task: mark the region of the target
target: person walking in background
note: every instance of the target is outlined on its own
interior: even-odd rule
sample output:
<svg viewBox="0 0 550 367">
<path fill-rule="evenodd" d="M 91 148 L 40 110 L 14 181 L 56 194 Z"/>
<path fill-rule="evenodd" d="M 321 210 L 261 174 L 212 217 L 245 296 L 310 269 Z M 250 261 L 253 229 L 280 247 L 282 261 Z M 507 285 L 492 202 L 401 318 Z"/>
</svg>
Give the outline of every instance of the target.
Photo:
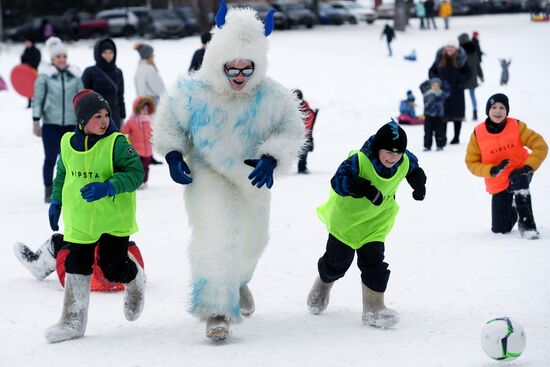
<svg viewBox="0 0 550 367">
<path fill-rule="evenodd" d="M 483 57 L 484 53 L 481 49 L 479 39 L 479 33 L 476 31 L 474 31 L 472 35 L 472 42 L 473 42 L 476 49 L 477 55 L 478 55 L 480 64 L 481 64 L 482 60 L 482 55 Z"/>
<path fill-rule="evenodd" d="M 155 56 L 153 47 L 147 44 L 137 43 L 134 48 L 139 52 L 140 60 L 135 75 L 134 82 L 135 80 L 136 95 L 144 97 L 149 96 L 158 104 L 161 96 L 162 96 L 165 90 L 165 86 L 156 66 L 154 60 Z"/>
<path fill-rule="evenodd" d="M 448 30 L 449 28 L 449 18 L 452 16 L 453 10 L 450 0 L 445 0 L 440 4 L 439 11 L 439 15 L 444 21 L 445 29 Z"/>
<path fill-rule="evenodd" d="M 436 150 L 438 151 L 442 151 L 446 144 L 446 124 L 444 121 L 444 105 L 445 101 L 450 95 L 450 88 L 446 82 L 444 87 L 442 80 L 436 77 L 435 77 L 421 84 L 421 90 L 423 94 L 424 106 L 424 114 L 425 118 L 424 125 L 424 151 L 430 151 L 433 143 L 433 139 L 435 134 Z"/>
<path fill-rule="evenodd" d="M 196 71 L 198 71 L 202 65 L 203 60 L 207 45 L 210 42 L 211 38 L 211 33 L 208 31 L 201 33 L 200 39 L 201 38 L 202 47 L 194 52 L 190 66 L 188 70 L 189 73 Z"/>
<path fill-rule="evenodd" d="M 511 59 L 505 60 L 507 59 L 499 59 L 500 64 L 501 66 L 501 70 L 500 85 L 507 85 L 507 84 L 509 80 L 509 68 L 511 64 Z"/>
<path fill-rule="evenodd" d="M 542 136 L 527 127 L 525 123 L 509 116 L 510 107 L 508 97 L 500 92 L 489 98 L 486 105 L 487 119 L 475 127 L 474 131 L 471 135 L 466 154 L 465 161 L 468 168 L 475 176 L 483 177 L 485 181 L 486 191 L 492 195 L 492 221 L 491 230 L 495 233 L 509 233 L 517 221 L 519 231 L 522 237 L 529 240 L 538 239 L 540 235 L 535 224 L 532 208 L 531 197 L 529 188 L 534 173 L 541 165 L 548 153 L 548 147 Z"/>
<path fill-rule="evenodd" d="M 425 29 L 425 26 L 426 12 L 424 3 L 420 0 L 416 0 L 415 5 L 416 11 L 416 15 L 419 19 L 419 25 L 420 29 Z"/>
<path fill-rule="evenodd" d="M 306 139 L 305 144 L 299 154 L 298 159 L 298 173 L 303 174 L 307 174 L 310 172 L 307 168 L 307 159 L 308 153 L 314 151 L 314 140 L 312 135 L 314 124 L 316 120 L 318 109 L 312 110 L 308 102 L 303 98 L 303 94 L 301 90 L 297 89 L 292 91 L 300 102 L 299 108 L 302 113 L 304 117 L 303 119 L 305 126 L 306 135 Z"/>
<path fill-rule="evenodd" d="M 435 21 L 435 5 L 434 0 L 426 0 L 424 3 L 426 19 L 426 23 L 427 29 L 430 29 L 430 19 L 431 21 L 434 29 L 438 29 L 437 28 Z"/>
<path fill-rule="evenodd" d="M 33 37 L 27 37 L 25 41 L 25 48 L 23 53 L 21 56 L 21 63 L 31 66 L 33 69 L 37 70 L 39 66 L 41 59 L 41 53 L 39 49 L 35 45 Z M 30 108 L 33 100 L 29 97 L 27 108 Z"/>
<path fill-rule="evenodd" d="M 470 39 L 467 33 L 463 33 L 458 38 L 460 46 L 466 52 L 468 65 L 471 71 L 469 79 L 464 82 L 464 88 L 468 90 L 471 100 L 473 113 L 472 114 L 472 120 L 477 121 L 478 117 L 477 112 L 477 101 L 475 93 L 475 89 L 479 86 L 478 79 L 482 82 L 484 81 L 483 73 L 480 62 L 480 58 L 474 43 Z"/>
<path fill-rule="evenodd" d="M 135 191 L 142 182 L 144 173 L 140 160 L 125 136 L 117 131 L 110 117 L 110 109 L 107 101 L 101 95 L 85 88 L 74 97 L 73 102 L 78 125 L 74 132 L 65 134 L 61 141 L 61 153 L 58 163 L 51 203 L 48 214 L 51 230 L 59 231 L 59 218 L 63 216 L 65 249 L 67 253 L 64 263 L 66 273 L 63 305 L 60 321 L 47 329 L 45 335 L 47 342 L 54 343 L 82 337 L 86 330 L 90 291 L 96 247 L 99 252 L 99 265 L 107 281 L 126 284 L 123 307 L 127 321 L 135 321 L 143 311 L 145 278 L 143 268 L 129 252 L 129 236 L 137 232 Z"/>
<path fill-rule="evenodd" d="M 459 140 L 462 122 L 464 118 L 465 112 L 464 84 L 470 77 L 471 71 L 467 62 L 467 56 L 465 52 L 458 44 L 456 37 L 448 41 L 444 46 L 437 51 L 435 60 L 429 71 L 429 78 L 438 77 L 444 82 L 446 81 L 449 85 L 451 94 L 445 102 L 445 115 L 444 122 L 453 121 L 454 127 L 454 137 L 449 144 L 459 144 Z"/>
<path fill-rule="evenodd" d="M 381 38 L 385 36 L 386 38 L 387 45 L 388 51 L 388 56 L 392 57 L 392 52 L 391 43 L 395 37 L 395 32 L 393 28 L 389 24 L 385 24 L 385 26 L 381 34 Z"/>
<path fill-rule="evenodd" d="M 412 195 L 415 200 L 423 201 L 426 193 L 426 176 L 415 155 L 406 150 L 407 138 L 405 131 L 393 120 L 380 128 L 377 133 L 369 138 L 360 150 L 352 150 L 345 161 L 341 163 L 331 181 L 331 189 L 328 201 L 317 209 L 317 213 L 329 233 L 325 253 L 317 262 L 318 275 L 307 298 L 307 306 L 312 314 L 317 315 L 326 310 L 329 302 L 330 291 L 336 280 L 342 278 L 350 267 L 356 252 L 358 257 L 357 264 L 361 272 L 363 309 L 362 320 L 365 325 L 383 328 L 391 328 L 399 322 L 399 315 L 396 311 L 385 306 L 384 298 L 390 275 L 389 265 L 385 261 L 385 241 L 394 224 L 399 208 L 394 195 L 404 178 L 413 189 Z"/>
<path fill-rule="evenodd" d="M 149 175 L 149 167 L 152 156 L 152 134 L 151 117 L 155 112 L 155 101 L 150 97 L 137 97 L 133 103 L 133 113 L 124 125 L 121 132 L 127 136 L 134 149 L 135 149 L 141 160 L 144 171 L 144 177 L 142 185 L 139 187 L 142 189 L 146 188 Z"/>
<path fill-rule="evenodd" d="M 123 121 L 126 116 L 124 96 L 124 79 L 122 71 L 116 66 L 117 50 L 114 41 L 110 38 L 104 38 L 96 41 L 94 48 L 94 53 L 95 65 L 89 67 L 84 70 L 82 77 L 84 88 L 91 89 L 103 96 L 108 102 L 111 109 L 111 118 L 115 123 L 118 130 L 122 127 Z"/>
<path fill-rule="evenodd" d="M 67 132 L 74 131 L 77 123 L 76 116 L 72 107 L 72 99 L 83 86 L 80 76 L 80 69 L 74 65 L 67 64 L 67 49 L 61 40 L 56 37 L 50 37 L 46 43 L 51 62 L 42 64 L 39 68 L 37 78 L 35 82 L 32 113 L 33 123 L 33 133 L 42 139 L 45 155 L 43 167 L 43 181 L 45 188 L 44 200 L 47 204 L 51 201 L 52 185 L 54 169 L 60 149 L 60 142 L 63 135 Z M 42 119 L 42 126 L 39 124 Z"/>
</svg>

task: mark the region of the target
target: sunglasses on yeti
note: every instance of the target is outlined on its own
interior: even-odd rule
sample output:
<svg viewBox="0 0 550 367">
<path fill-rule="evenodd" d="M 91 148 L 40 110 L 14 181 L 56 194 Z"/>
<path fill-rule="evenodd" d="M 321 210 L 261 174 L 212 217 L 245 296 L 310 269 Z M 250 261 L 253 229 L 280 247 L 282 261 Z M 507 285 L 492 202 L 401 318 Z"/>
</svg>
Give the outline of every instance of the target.
<svg viewBox="0 0 550 367">
<path fill-rule="evenodd" d="M 224 70 L 227 77 L 229 77 L 233 78 L 238 77 L 242 72 L 243 77 L 247 78 L 253 75 L 254 71 L 255 70 L 253 66 L 250 66 L 245 68 L 239 69 L 241 68 L 228 68 L 224 65 Z"/>
</svg>

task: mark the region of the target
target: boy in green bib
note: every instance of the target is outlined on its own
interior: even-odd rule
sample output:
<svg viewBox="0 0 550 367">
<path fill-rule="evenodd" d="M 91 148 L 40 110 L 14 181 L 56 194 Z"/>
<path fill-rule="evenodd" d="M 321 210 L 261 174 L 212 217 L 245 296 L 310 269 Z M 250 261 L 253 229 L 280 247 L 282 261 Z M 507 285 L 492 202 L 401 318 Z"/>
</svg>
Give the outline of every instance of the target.
<svg viewBox="0 0 550 367">
<path fill-rule="evenodd" d="M 393 226 L 399 207 L 395 199 L 395 194 L 402 180 L 406 178 L 413 190 L 412 196 L 416 200 L 424 200 L 426 176 L 413 153 L 406 150 L 407 140 L 405 131 L 393 120 L 381 127 L 376 134 L 370 137 L 360 150 L 351 151 L 348 158 L 342 163 L 331 180 L 332 189 L 328 201 L 317 209 L 317 213 L 322 222 L 326 224 L 329 235 L 325 253 L 318 261 L 318 275 L 307 299 L 308 307 L 313 314 L 320 314 L 328 306 L 330 290 L 335 281 L 344 276 L 351 265 L 356 251 L 358 258 L 357 264 L 361 271 L 363 302 L 363 311 L 362 320 L 367 325 L 384 328 L 393 327 L 399 320 L 398 312 L 384 306 L 384 294 L 390 274 L 387 264 L 384 260 L 384 241 Z"/>
<path fill-rule="evenodd" d="M 63 213 L 65 249 L 67 253 L 64 264 L 66 273 L 63 308 L 60 321 L 46 331 L 45 337 L 51 343 L 77 338 L 85 334 L 95 249 L 99 245 L 99 265 L 106 279 L 111 282 L 125 283 L 124 314 L 129 321 L 137 320 L 143 308 L 145 275 L 142 268 L 132 255 L 128 254 L 129 236 L 138 231 L 135 216 L 136 207 L 135 192 L 142 182 L 144 173 L 140 159 L 124 135 L 119 133 L 110 117 L 111 112 L 107 101 L 95 91 L 84 89 L 72 99 L 78 125 L 74 132 L 66 133 L 62 138 L 56 176 L 53 184 L 52 199 L 49 211 L 50 227 L 55 231 L 59 230 L 58 221 Z"/>
</svg>

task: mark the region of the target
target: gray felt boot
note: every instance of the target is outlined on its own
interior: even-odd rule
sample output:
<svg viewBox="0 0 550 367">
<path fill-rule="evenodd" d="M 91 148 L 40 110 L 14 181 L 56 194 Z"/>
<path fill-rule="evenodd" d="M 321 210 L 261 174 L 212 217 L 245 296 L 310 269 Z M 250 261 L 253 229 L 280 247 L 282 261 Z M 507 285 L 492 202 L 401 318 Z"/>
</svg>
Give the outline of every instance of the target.
<svg viewBox="0 0 550 367">
<path fill-rule="evenodd" d="M 327 307 L 329 302 L 330 292 L 334 282 L 330 283 L 324 283 L 318 275 L 314 282 L 313 286 L 308 295 L 307 300 L 307 304 L 309 309 L 312 314 L 317 315 L 323 312 Z"/>
<path fill-rule="evenodd" d="M 399 322 L 399 314 L 395 310 L 388 308 L 384 305 L 384 293 L 374 291 L 362 284 L 363 307 L 362 322 L 366 325 L 382 328 L 391 328 Z"/>
</svg>

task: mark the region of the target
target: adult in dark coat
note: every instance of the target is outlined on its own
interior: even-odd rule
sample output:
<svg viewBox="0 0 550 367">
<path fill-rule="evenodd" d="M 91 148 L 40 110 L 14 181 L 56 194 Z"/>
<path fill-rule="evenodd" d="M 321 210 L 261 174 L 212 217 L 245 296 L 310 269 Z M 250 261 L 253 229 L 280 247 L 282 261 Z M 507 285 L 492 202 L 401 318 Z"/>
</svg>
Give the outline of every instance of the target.
<svg viewBox="0 0 550 367">
<path fill-rule="evenodd" d="M 39 49 L 35 45 L 33 39 L 27 38 L 25 41 L 25 49 L 21 57 L 21 63 L 28 65 L 37 70 L 41 60 L 41 53 Z M 30 97 L 28 100 L 28 104 L 27 108 L 31 107 L 32 100 Z"/>
<path fill-rule="evenodd" d="M 434 29 L 437 29 L 434 16 L 435 14 L 435 4 L 434 0 L 426 0 L 424 3 L 425 10 L 425 14 L 427 26 L 427 29 L 430 29 L 430 22 L 431 20 Z"/>
<path fill-rule="evenodd" d="M 94 56 L 96 64 L 85 69 L 82 78 L 84 88 L 91 89 L 100 94 L 108 101 L 111 109 L 111 117 L 116 123 L 118 130 L 122 127 L 122 123 L 126 116 L 125 110 L 124 93 L 124 80 L 122 71 L 116 65 L 116 55 L 117 53 L 115 44 L 113 40 L 109 38 L 104 38 L 97 41 L 94 48 Z"/>
<path fill-rule="evenodd" d="M 475 89 L 479 86 L 478 79 L 483 82 L 484 78 L 483 73 L 480 62 L 480 59 L 475 43 L 470 39 L 468 34 L 464 33 L 458 37 L 459 43 L 466 53 L 467 57 L 467 62 L 469 67 L 471 71 L 470 78 L 464 82 L 464 86 L 469 92 L 472 104 L 473 114 L 472 119 L 476 122 L 478 118 L 477 113 L 477 102 L 475 93 Z"/>
<path fill-rule="evenodd" d="M 453 121 L 454 125 L 454 137 L 449 144 L 458 144 L 462 121 L 464 119 L 465 111 L 464 84 L 470 77 L 471 71 L 468 65 L 466 52 L 459 46 L 457 39 L 452 39 L 444 47 L 440 48 L 437 52 L 435 61 L 429 70 L 429 78 L 436 77 L 447 82 L 451 89 L 451 96 L 445 100 L 445 121 Z"/>
</svg>

